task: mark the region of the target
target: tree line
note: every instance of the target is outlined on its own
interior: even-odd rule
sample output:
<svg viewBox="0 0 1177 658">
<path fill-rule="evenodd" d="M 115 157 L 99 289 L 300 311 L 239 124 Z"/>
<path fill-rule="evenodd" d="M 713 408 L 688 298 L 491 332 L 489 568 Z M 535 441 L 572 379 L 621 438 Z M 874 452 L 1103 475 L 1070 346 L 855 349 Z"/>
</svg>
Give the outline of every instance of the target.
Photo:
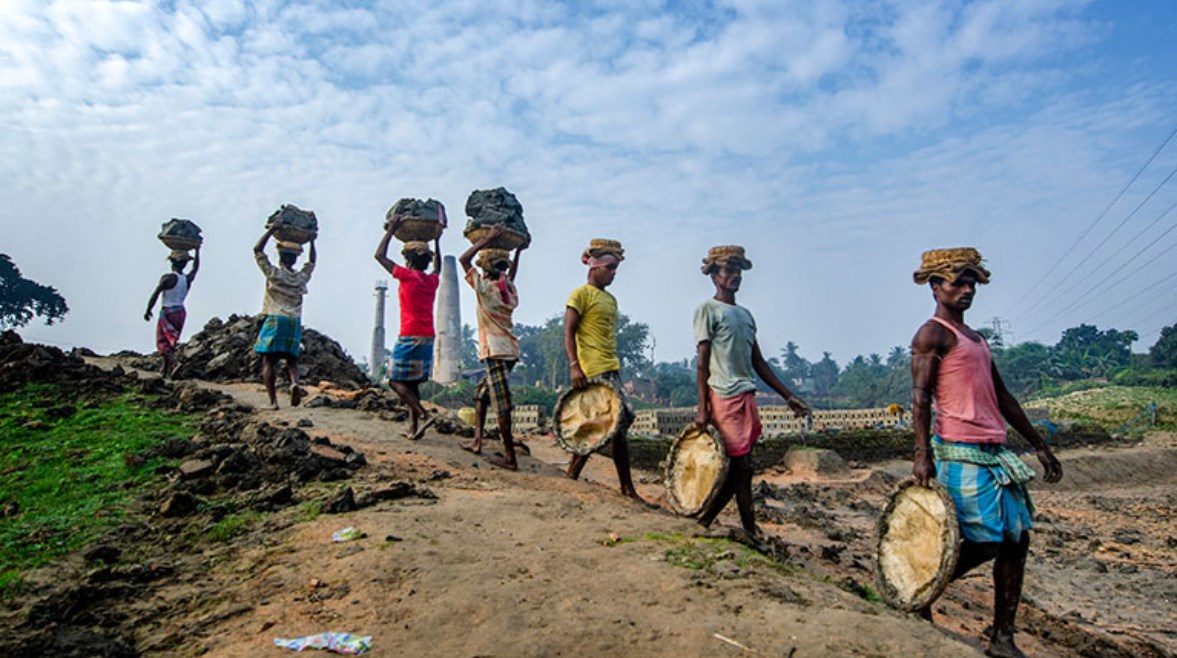
<svg viewBox="0 0 1177 658">
<path fill-rule="evenodd" d="M 1134 385 L 1177 386 L 1177 324 L 1165 328 L 1147 354 L 1133 354 L 1130 347 L 1140 338 L 1136 332 L 1083 324 L 1065 330 L 1054 346 L 1032 341 L 1007 345 L 988 327 L 977 330 L 987 338 L 996 364 L 1009 390 L 1022 399 L 1074 382 L 1092 380 Z M 781 378 L 805 396 L 814 408 L 853 408 L 882 407 L 893 403 L 910 404 L 910 349 L 896 344 L 884 356 L 877 353 L 858 355 L 841 364 L 826 350 L 816 362 L 804 358 L 797 343 L 790 341 L 776 351 L 764 345 L 767 360 Z M 626 380 L 638 379 L 644 402 L 649 406 L 692 406 L 696 403 L 695 358 L 654 362 L 649 357 L 651 336 L 648 325 L 620 314 L 618 320 L 618 350 Z M 553 316 L 540 325 L 516 324 L 515 331 L 519 339 L 521 355 L 513 376 L 525 387 L 557 391 L 569 386 L 568 365 L 563 343 L 563 316 Z M 478 369 L 476 334 L 472 327 L 463 324 L 462 369 Z M 531 394 L 532 402 L 546 403 L 555 396 Z"/>
</svg>

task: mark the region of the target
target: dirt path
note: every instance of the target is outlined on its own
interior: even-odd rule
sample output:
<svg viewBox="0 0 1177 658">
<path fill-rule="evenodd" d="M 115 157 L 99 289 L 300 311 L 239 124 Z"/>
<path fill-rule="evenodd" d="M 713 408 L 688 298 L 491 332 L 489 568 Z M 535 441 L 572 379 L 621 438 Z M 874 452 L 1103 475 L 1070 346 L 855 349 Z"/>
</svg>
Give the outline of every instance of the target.
<svg viewBox="0 0 1177 658">
<path fill-rule="evenodd" d="M 276 422 L 312 421 L 311 435 L 326 435 L 366 453 L 370 464 L 352 486 L 363 488 L 391 478 L 420 480 L 438 494 L 437 501 L 394 501 L 344 515 L 328 515 L 256 537 L 223 557 L 200 588 L 206 598 L 199 610 L 156 631 L 155 641 L 165 646 L 176 626 L 197 629 L 181 653 L 198 648 L 216 656 L 284 655 L 271 644 L 274 637 L 292 637 L 333 630 L 374 636 L 372 656 L 774 655 L 936 656 L 969 654 L 972 649 L 918 621 L 833 587 L 806 570 L 778 566 L 731 542 L 692 540 L 695 524 L 669 514 L 645 510 L 612 492 L 616 482 L 608 459 L 593 459 L 582 483 L 566 480 L 558 468 L 562 452 L 533 438 L 536 457 L 523 459 L 521 473 L 501 472 L 456 447 L 458 438 L 431 433 L 413 445 L 395 437 L 400 427 L 373 414 L 325 408 L 283 410 L 261 413 Z M 263 392 L 254 385 L 213 386 L 260 408 Z M 344 544 L 330 544 L 330 533 L 346 525 L 363 529 L 368 538 Z M 645 486 L 642 493 L 655 498 L 661 487 Z M 184 599 L 185 591 L 164 592 L 160 596 Z"/>
<path fill-rule="evenodd" d="M 790 545 L 788 562 L 775 562 L 730 541 L 697 538 L 695 524 L 666 512 L 645 509 L 619 496 L 611 460 L 595 457 L 578 483 L 562 477 L 567 455 L 548 438 L 529 437 L 534 456 L 521 458 L 521 472 L 507 473 L 458 448 L 460 438 L 430 431 L 419 443 L 404 441 L 396 414 L 320 407 L 263 411 L 265 396 L 260 384 L 202 384 L 255 407 L 255 420 L 295 427 L 365 453 L 368 463 L 349 481 L 298 486 L 295 504 L 267 515 L 232 540 L 199 544 L 197 555 L 162 545 L 146 546 L 174 566 L 174 575 L 158 580 L 103 614 L 148 655 L 290 656 L 272 640 L 335 630 L 373 636 L 373 656 L 558 656 L 603 655 L 942 656 L 975 655 L 991 616 L 992 586 L 984 568 L 953 584 L 935 606 L 935 626 L 871 602 L 873 523 L 894 479 L 909 473 L 910 463 L 876 464 L 834 477 L 775 470 L 758 479 L 758 515 L 764 527 Z M 1039 511 L 1019 625 L 1019 643 L 1030 656 L 1173 656 L 1177 648 L 1172 601 L 1177 597 L 1176 481 L 1177 451 L 1153 442 L 1132 449 L 1071 451 L 1061 455 L 1068 475 L 1062 486 L 1034 488 Z M 359 494 L 402 481 L 431 490 L 436 498 L 405 498 L 338 515 L 316 514 L 319 502 L 350 486 Z M 641 494 L 654 501 L 665 494 L 656 474 L 637 473 Z M 346 526 L 358 527 L 368 536 L 349 543 L 331 543 L 331 533 Z M 72 578 L 87 580 L 85 566 L 74 564 Z M 737 525 L 733 508 L 720 522 Z"/>
</svg>

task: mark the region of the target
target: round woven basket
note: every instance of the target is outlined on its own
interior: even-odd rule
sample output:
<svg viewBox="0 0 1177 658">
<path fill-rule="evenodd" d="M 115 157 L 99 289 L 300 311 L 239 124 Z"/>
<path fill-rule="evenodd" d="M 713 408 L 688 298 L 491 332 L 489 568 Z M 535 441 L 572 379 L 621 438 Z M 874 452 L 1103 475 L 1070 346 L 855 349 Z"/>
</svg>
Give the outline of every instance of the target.
<svg viewBox="0 0 1177 658">
<path fill-rule="evenodd" d="M 553 412 L 557 443 L 568 452 L 577 455 L 587 455 L 602 448 L 612 440 L 618 431 L 622 414 L 622 400 L 619 393 L 610 385 L 602 382 L 593 382 L 582 388 L 568 390 L 558 399 Z"/>
<path fill-rule="evenodd" d="M 195 238 L 165 235 L 161 233 L 158 237 L 161 242 L 170 249 L 187 251 L 188 250 L 194 249 L 202 244 L 202 238 Z"/>
<path fill-rule="evenodd" d="M 675 440 L 670 449 L 664 473 L 664 480 L 669 499 L 674 510 L 681 515 L 694 516 L 706 509 L 719 494 L 727 475 L 729 461 L 722 441 L 711 429 L 700 431 L 693 423 L 685 427 Z"/>
<path fill-rule="evenodd" d="M 496 249 L 513 250 L 529 243 L 529 238 L 522 234 L 507 228 L 504 233 L 497 238 L 488 243 L 487 247 Z M 472 244 L 479 241 L 490 231 L 490 227 L 484 226 L 467 229 L 463 234 Z"/>
<path fill-rule="evenodd" d="M 302 244 L 308 243 L 317 237 L 317 231 L 311 231 L 284 224 L 274 231 L 274 237 L 281 241 L 292 242 Z"/>
<path fill-rule="evenodd" d="M 917 486 L 913 477 L 899 481 L 878 521 L 875 563 L 877 584 L 880 595 L 891 607 L 908 612 L 925 608 L 938 598 L 947 586 L 956 567 L 960 546 L 959 524 L 951 495 L 940 482 L 933 480 L 930 487 Z"/>
<path fill-rule="evenodd" d="M 393 236 L 402 242 L 419 241 L 429 242 L 439 238 L 445 228 L 436 220 L 414 217 L 404 217 Z M 392 220 L 387 218 L 383 224 L 386 231 Z"/>
</svg>

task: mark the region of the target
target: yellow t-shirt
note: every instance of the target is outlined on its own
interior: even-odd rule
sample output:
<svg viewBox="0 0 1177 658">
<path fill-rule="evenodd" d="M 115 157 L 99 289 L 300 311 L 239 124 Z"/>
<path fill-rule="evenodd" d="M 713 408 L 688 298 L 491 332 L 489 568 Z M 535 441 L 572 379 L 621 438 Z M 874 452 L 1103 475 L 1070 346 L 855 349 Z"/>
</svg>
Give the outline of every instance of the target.
<svg viewBox="0 0 1177 658">
<path fill-rule="evenodd" d="M 607 372 L 620 370 L 620 363 L 616 349 L 616 322 L 618 313 L 616 299 L 610 293 L 586 283 L 571 293 L 566 305 L 579 313 L 580 321 L 576 337 L 577 356 L 580 366 L 586 377 L 592 377 Z"/>
</svg>

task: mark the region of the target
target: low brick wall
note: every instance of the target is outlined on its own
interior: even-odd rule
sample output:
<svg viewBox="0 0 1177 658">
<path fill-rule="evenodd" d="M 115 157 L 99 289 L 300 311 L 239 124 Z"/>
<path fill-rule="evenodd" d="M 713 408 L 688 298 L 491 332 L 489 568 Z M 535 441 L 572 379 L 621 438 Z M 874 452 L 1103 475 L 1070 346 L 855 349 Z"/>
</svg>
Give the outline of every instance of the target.
<svg viewBox="0 0 1177 658">
<path fill-rule="evenodd" d="M 782 437 L 762 437 L 753 448 L 752 457 L 754 468 L 759 471 L 780 464 L 791 446 L 800 446 L 833 450 L 846 461 L 875 462 L 897 459 L 911 459 L 914 443 L 914 431 L 903 429 L 855 430 L 799 434 Z M 666 458 L 673 440 L 668 437 L 630 436 L 631 464 L 636 468 L 649 471 L 660 471 L 660 463 Z M 1098 428 L 1082 427 L 1058 432 L 1049 442 L 1054 448 L 1068 448 L 1131 443 L 1113 438 Z M 1010 446 L 1018 453 L 1030 450 L 1029 445 L 1011 430 Z"/>
</svg>

